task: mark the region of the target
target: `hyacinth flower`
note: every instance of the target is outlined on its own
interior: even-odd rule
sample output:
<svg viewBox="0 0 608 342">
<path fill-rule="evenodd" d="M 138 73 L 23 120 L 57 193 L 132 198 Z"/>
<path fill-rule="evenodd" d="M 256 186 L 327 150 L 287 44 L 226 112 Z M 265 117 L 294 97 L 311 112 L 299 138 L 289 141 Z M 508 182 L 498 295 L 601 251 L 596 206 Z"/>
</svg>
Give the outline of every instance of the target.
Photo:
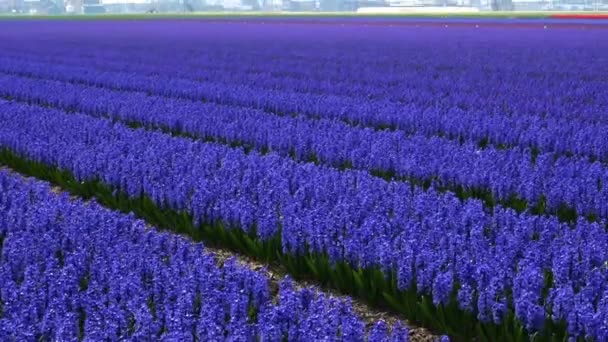
<svg viewBox="0 0 608 342">
<path fill-rule="evenodd" d="M 126 73 L 132 76 L 168 76 L 179 79 L 235 84 L 249 83 L 263 89 L 274 88 L 326 94 L 340 94 L 368 99 L 385 98 L 395 101 L 427 103 L 435 96 L 435 101 L 448 106 L 475 109 L 487 104 L 490 108 L 499 107 L 508 115 L 531 113 L 541 116 L 556 115 L 551 111 L 542 113 L 558 104 L 566 110 L 580 102 L 591 106 L 605 99 L 605 94 L 596 90 L 602 80 L 592 76 L 594 69 L 585 63 L 606 46 L 597 42 L 601 32 L 569 30 L 552 31 L 496 29 L 492 38 L 499 43 L 488 48 L 485 32 L 481 30 L 446 30 L 442 28 L 427 28 L 420 40 L 420 32 L 391 28 L 394 22 L 385 22 L 372 29 L 357 25 L 316 27 L 311 25 L 278 26 L 267 21 L 264 25 L 227 23 L 200 30 L 202 23 L 188 23 L 189 31 L 173 23 L 138 25 L 111 25 L 100 23 L 91 26 L 106 31 L 106 36 L 95 35 L 95 30 L 88 31 L 98 40 L 79 46 L 78 50 L 66 49 L 78 35 L 70 24 L 47 24 L 59 33 L 52 41 L 32 39 L 42 27 L 25 28 L 18 25 L 7 25 L 4 45 L 7 59 L 24 59 L 29 63 L 43 61 L 85 70 L 88 76 L 93 70 L 80 66 L 84 56 L 98 56 L 95 71 Z M 249 62 L 234 64 L 227 56 L 237 51 Z M 516 96 L 528 91 L 531 97 L 526 102 Z M 42 48 L 52 51 L 49 55 L 35 55 Z M 158 37 L 153 41 L 136 38 L 153 35 Z M 200 46 L 191 44 L 192 38 L 205 43 Z M 380 57 L 377 53 L 378 49 L 389 50 Z M 589 101 L 589 95 L 598 95 L 596 101 Z M 572 49 L 564 49 L 564 36 L 568 37 L 566 45 Z M 177 57 L 182 63 L 167 63 Z M 336 68 L 336 54 L 339 54 L 340 65 Z M 176 33 L 181 35 L 179 40 L 172 39 Z M 408 55 L 408 59 L 394 57 Z M 320 47 L 311 50 L 311 44 Z M 343 20 L 340 24 L 351 24 Z M 464 36 L 467 43 L 462 46 Z"/>
<path fill-rule="evenodd" d="M 64 184 L 89 196 L 96 191 L 112 204 L 117 191 L 123 194 L 120 201 L 134 201 L 146 197 L 142 210 L 151 220 L 159 215 L 155 210 L 182 211 L 169 225 L 178 224 L 191 234 L 199 234 L 193 224 L 201 224 L 201 229 L 217 229 L 229 233 L 245 232 L 249 238 L 261 243 L 281 232 L 278 244 L 269 253 L 281 252 L 293 256 L 304 251 L 327 255 L 327 265 L 311 259 L 317 265 L 310 269 L 319 277 L 333 277 L 331 267 L 343 263 L 362 270 L 377 268 L 381 271 L 373 276 L 374 287 L 394 271 L 399 290 L 431 296 L 435 304 L 451 305 L 452 291 L 457 291 L 458 306 L 482 322 L 500 323 L 512 313 L 531 329 L 539 329 L 541 325 L 535 315 L 543 307 L 547 312 L 551 306 L 547 292 L 560 286 L 551 280 L 553 260 L 563 257 L 550 249 L 572 240 L 583 245 L 593 242 L 597 256 L 574 274 L 579 289 L 590 283 L 593 274 L 589 272 L 603 257 L 602 251 L 607 242 L 597 223 L 579 220 L 573 228 L 552 217 L 533 216 L 498 207 L 489 214 L 480 202 L 473 200 L 461 201 L 452 194 L 414 188 L 403 182 L 387 182 L 363 172 L 339 171 L 310 164 L 299 164 L 272 154 L 265 156 L 219 145 L 202 143 L 143 130 L 134 130 L 106 120 L 26 106 L 28 113 L 20 112 L 21 105 L 4 104 L 14 112 L 3 123 L 0 133 L 0 145 L 22 156 L 70 171 L 77 178 Z M 519 266 L 523 260 L 530 262 L 547 281 L 539 286 L 530 286 L 520 282 L 527 273 Z M 113 189 L 114 193 L 102 190 L 89 181 L 99 179 Z M 264 257 L 264 250 L 249 239 L 250 250 Z M 166 295 L 156 289 L 153 295 L 160 308 Z M 163 310 L 157 318 L 165 324 L 174 318 Z M 244 299 L 238 299 L 235 313 L 243 317 Z M 582 325 L 575 335 L 597 328 Z M 117 326 L 128 326 L 129 319 L 124 318 Z M 569 236 L 570 230 L 590 233 Z M 195 324 L 197 331 L 204 331 L 205 327 Z M 582 311 L 596 310 L 592 304 Z M 29 170 L 35 173 L 40 164 Z M 47 171 L 36 175 L 47 177 Z M 539 254 L 539 259 L 527 259 Z M 238 330 L 247 336 L 250 332 Z"/>
<path fill-rule="evenodd" d="M 529 73 L 544 74 L 545 79 L 532 78 L 502 55 L 492 57 L 502 60 L 492 73 L 467 72 L 468 83 L 462 80 L 463 74 L 444 71 L 429 78 L 428 73 L 405 67 L 386 80 L 386 75 L 374 68 L 360 81 L 361 67 L 356 58 L 352 61 L 356 77 L 326 84 L 327 74 L 336 71 L 315 65 L 320 56 L 309 56 L 309 63 L 299 63 L 295 68 L 308 70 L 298 78 L 289 77 L 295 72 L 287 60 L 271 64 L 273 70 L 280 66 L 288 68 L 270 81 L 261 76 L 257 65 L 252 72 L 238 72 L 232 62 L 224 68 L 230 72 L 222 72 L 216 61 L 224 58 L 210 58 L 215 61 L 212 67 L 197 60 L 194 67 L 184 63 L 172 68 L 161 60 L 154 60 L 145 66 L 133 64 L 128 57 L 117 58 L 115 54 L 122 55 L 120 51 L 109 52 L 113 60 L 125 61 L 117 66 L 99 65 L 97 70 L 76 65 L 83 60 L 63 51 L 62 64 L 55 61 L 43 62 L 24 52 L 2 59 L 2 71 L 21 75 L 51 78 L 120 90 L 142 91 L 163 96 L 200 100 L 257 108 L 278 114 L 298 113 L 312 117 L 330 118 L 379 128 L 392 127 L 409 133 L 418 132 L 428 135 L 443 134 L 452 138 L 471 140 L 477 144 L 516 145 L 546 152 L 583 154 L 595 158 L 606 160 L 606 142 L 601 139 L 606 130 L 606 121 L 602 116 L 607 104 L 606 96 L 601 91 L 602 83 L 592 79 L 589 70 L 581 70 L 565 79 L 546 65 L 536 65 Z M 577 58 L 589 59 L 600 46 L 591 49 L 586 45 Z M 550 44 L 555 55 L 563 52 L 561 42 Z M 101 56 L 109 53 L 92 46 L 90 53 Z M 270 54 L 275 61 L 277 51 L 267 49 L 257 53 Z M 454 59 L 438 62 L 437 68 L 443 69 L 445 63 L 454 64 Z M 424 59 L 424 64 L 437 60 L 437 55 Z M 297 91 L 298 83 L 310 83 L 304 89 Z M 459 84 L 459 92 L 453 92 L 454 82 Z M 255 85 L 243 85 L 251 77 Z M 332 78 L 343 78 L 345 73 L 340 72 Z M 322 81 L 313 79 L 310 74 L 317 74 Z M 560 63 L 571 63 L 572 58 L 567 58 Z M 580 36 L 575 39 L 583 41 L 589 36 Z M 345 94 L 332 94 L 339 88 Z M 222 44 L 212 38 L 210 44 Z M 552 68 L 562 68 L 564 64 L 556 64 Z M 216 80 L 211 80 L 209 74 L 216 74 Z M 481 62 L 495 64 L 493 59 Z M 162 49 L 155 49 L 156 53 L 163 54 Z M 257 64 L 265 58 L 255 58 Z M 544 36 L 541 43 L 548 44 Z M 569 64 L 572 69 L 580 66 Z M 211 53 L 207 49 L 200 54 Z M 173 54 L 164 58 L 176 58 Z M 563 95 L 556 98 L 555 92 Z M 360 96 L 361 92 L 369 96 Z"/>
<path fill-rule="evenodd" d="M 154 129 L 161 128 L 173 134 L 191 136 L 204 141 L 214 141 L 229 145 L 237 145 L 263 152 L 274 151 L 285 157 L 290 156 L 301 162 L 312 161 L 337 168 L 346 166 L 386 178 L 394 177 L 398 180 L 407 180 L 426 187 L 432 179 L 432 186 L 457 192 L 461 197 L 481 197 L 491 206 L 499 202 L 522 210 L 527 208 L 542 213 L 556 213 L 565 219 L 572 219 L 572 213 L 584 216 L 604 218 L 608 216 L 608 207 L 603 199 L 607 196 L 608 170 L 603 164 L 578 157 L 568 157 L 553 153 L 541 153 L 532 158 L 528 148 L 497 149 L 491 146 L 481 150 L 474 142 L 462 143 L 450 139 L 397 132 L 376 131 L 326 119 L 315 120 L 278 116 L 254 109 L 151 96 L 144 92 L 125 92 L 47 80 L 10 76 L 0 76 L 0 84 L 6 84 L 2 91 L 15 100 L 46 104 L 71 111 L 76 110 L 90 115 L 124 121 L 130 125 L 141 125 Z M 598 131 L 590 136 L 606 136 Z M 268 217 L 261 224 L 261 228 L 272 218 Z"/>
<path fill-rule="evenodd" d="M 571 216 L 570 210 L 606 218 L 600 165 L 556 156 L 569 153 L 605 160 L 606 95 L 596 60 L 606 47 L 598 32 L 582 34 L 573 31 L 493 30 L 494 45 L 489 49 L 484 34 L 461 30 L 425 29 L 423 33 L 377 26 L 370 35 L 353 25 L 336 29 L 330 27 L 258 25 L 218 24 L 199 31 L 200 23 L 187 23 L 172 31 L 154 24 L 124 25 L 102 23 L 90 24 L 105 34 L 76 49 L 67 48 L 76 39 L 88 34 L 68 23 L 54 23 L 51 28 L 60 33 L 51 41 L 40 39 L 39 30 L 49 24 L 27 27 L 18 23 L 3 26 L 1 72 L 36 78 L 35 87 L 23 88 L 30 102 L 40 93 L 42 79 L 55 79 L 46 95 L 53 106 L 68 106 L 74 112 L 78 100 L 52 95 L 65 82 L 98 87 L 76 95 L 115 101 L 120 106 L 130 105 L 126 111 L 89 99 L 83 105 L 92 113 L 138 114 L 130 100 L 157 112 L 190 110 L 184 103 L 202 100 L 232 106 L 252 107 L 274 116 L 295 114 L 327 124 L 335 120 L 347 125 L 362 125 L 374 129 L 392 129 L 423 137 L 440 135 L 469 144 L 469 156 L 486 161 L 477 165 L 487 173 L 464 168 L 442 174 L 443 180 L 460 175 L 465 184 L 489 183 L 497 198 L 508 198 L 514 191 L 531 202 L 561 211 L 564 200 L 571 205 L 562 216 Z M 78 162 L 95 166 L 91 169 L 70 161 L 70 156 L 31 148 L 26 151 L 22 145 L 11 144 L 33 159 L 68 168 L 84 183 L 92 175 L 112 184 L 115 196 L 126 190 L 133 196 L 144 194 L 160 207 L 193 212 L 195 225 L 224 220 L 226 229 L 245 231 L 267 241 L 281 231 L 280 247 L 284 253 L 304 253 L 308 247 L 331 256 L 332 262 L 347 260 L 351 265 L 380 268 L 385 275 L 396 269 L 399 289 L 415 287 L 438 303 L 446 303 L 450 281 L 455 284 L 459 306 L 484 321 L 501 321 L 507 311 L 516 310 L 521 321 L 534 328 L 541 310 L 557 324 L 566 324 L 570 336 L 592 335 L 602 341 L 602 266 L 605 262 L 603 221 L 598 226 L 575 221 L 570 228 L 589 235 L 569 235 L 569 228 L 551 219 L 537 219 L 497 208 L 489 218 L 473 200 L 458 206 L 449 195 L 437 200 L 436 194 L 411 196 L 406 181 L 387 194 L 379 183 L 362 180 L 333 184 L 309 176 L 314 168 L 296 176 L 273 174 L 273 182 L 262 178 L 270 170 L 262 167 L 239 174 L 242 158 L 210 158 L 211 163 L 230 164 L 218 180 L 230 184 L 219 188 L 210 175 L 218 170 L 173 163 L 170 154 L 144 154 L 160 170 L 180 166 L 173 179 L 122 165 L 139 162 L 147 167 L 145 160 L 134 158 L 146 149 L 122 147 L 129 157 L 110 162 L 114 155 L 90 148 L 94 153 L 80 154 Z M 346 158 L 333 150 L 325 151 L 323 163 L 353 159 L 362 170 L 375 165 L 386 171 L 396 167 L 384 152 L 391 144 L 377 144 L 365 154 L 358 150 Z M 356 191 L 341 196 L 320 196 L 316 188 L 328 187 L 327 193 L 368 187 L 374 189 L 350 202 Z M 499 150 L 516 146 L 533 156 L 541 152 L 531 164 Z M 301 159 L 307 149 L 306 140 L 295 140 L 295 156 Z M 426 173 L 430 163 L 418 171 L 418 163 L 398 164 L 404 170 Z M 236 65 L 226 57 L 238 51 L 249 62 Z M 166 101 L 164 106 L 143 105 L 144 95 L 152 94 L 154 102 Z M 223 133 L 233 139 L 244 133 L 241 125 Z M 3 88 L 11 89 L 19 79 L 7 76 Z M 170 125 L 177 130 L 188 128 L 180 117 Z M 496 172 L 494 163 L 501 167 L 515 160 L 515 167 Z M 517 178 L 522 174 L 526 182 L 506 182 L 499 177 Z M 303 189 L 296 177 L 317 182 Z M 16 278 L 36 271 L 11 269 Z M 159 312 L 159 320 L 171 322 L 173 315 Z M 160 302 L 166 296 L 156 287 L 154 296 Z M 45 120 L 45 115 L 26 123 L 34 126 Z M 270 188 L 277 196 L 257 196 Z M 280 140 L 274 150 L 291 148 Z M 204 41 L 203 48 L 192 46 L 191 40 Z M 108 93 L 126 93 L 123 101 Z M 159 37 L 154 41 L 136 38 L 152 35 Z M 554 177 L 527 178 L 531 173 Z M 22 320 L 29 323 L 37 308 Z M 581 251 L 571 244 L 585 246 L 589 251 Z M 204 160 L 197 152 L 188 157 Z M 175 31 L 185 38 L 175 41 Z M 388 51 L 387 56 L 378 56 L 377 51 Z M 247 115 L 260 115 L 259 111 L 247 111 Z M 54 263 L 65 263 L 61 254 Z M 514 288 L 518 298 L 510 300 Z M 96 56 L 93 68 L 89 56 Z M 89 130 L 90 137 L 101 133 Z"/>
<path fill-rule="evenodd" d="M 349 302 L 329 297 L 310 288 L 295 289 L 289 279 L 282 280 L 276 304 L 270 294 L 269 281 L 265 274 L 253 271 L 230 259 L 222 266 L 217 265 L 212 254 L 207 253 L 203 246 L 174 235 L 158 232 L 133 217 L 110 211 L 93 202 L 87 204 L 52 192 L 49 184 L 24 178 L 6 171 L 0 171 L 0 235 L 2 239 L 2 253 L 0 257 L 0 293 L 3 299 L 0 314 L 0 335 L 3 340 L 55 339 L 68 340 L 130 340 L 153 339 L 171 340 L 220 339 L 247 341 L 256 340 L 271 341 L 284 338 L 306 341 L 313 336 L 339 337 L 351 341 L 350 337 L 357 336 L 356 340 L 380 341 L 385 338 L 402 339 L 406 330 L 400 325 L 383 335 L 371 332 L 368 338 L 364 324 L 353 312 Z M 289 321 L 274 318 L 273 311 Z M 10 222 L 22 222 L 16 226 Z M 357 335 L 352 334 L 358 326 Z"/>
</svg>

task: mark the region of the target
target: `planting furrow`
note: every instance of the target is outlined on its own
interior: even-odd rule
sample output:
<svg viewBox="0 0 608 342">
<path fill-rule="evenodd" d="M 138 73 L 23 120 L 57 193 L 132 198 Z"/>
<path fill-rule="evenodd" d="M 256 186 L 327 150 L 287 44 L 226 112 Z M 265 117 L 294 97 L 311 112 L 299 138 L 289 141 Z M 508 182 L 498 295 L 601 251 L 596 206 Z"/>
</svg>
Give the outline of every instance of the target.
<svg viewBox="0 0 608 342">
<path fill-rule="evenodd" d="M 196 341 L 213 340 L 308 341 L 330 339 L 349 341 L 408 341 L 408 330 L 398 321 L 392 328 L 382 321 L 374 322 L 369 329 L 353 310 L 348 300 L 333 298 L 312 288 L 296 288 L 289 278 L 283 279 L 275 290 L 265 273 L 253 271 L 231 258 L 221 263 L 201 245 L 170 234 L 157 232 L 132 216 L 115 213 L 93 203 L 86 203 L 53 193 L 49 185 L 40 181 L 28 180 L 0 169 L 0 299 L 0 340 L 134 340 L 157 340 Z"/>
<path fill-rule="evenodd" d="M 412 325 L 401 317 L 388 309 L 386 310 L 380 310 L 370 306 L 356 297 L 345 296 L 334 289 L 327 287 L 319 287 L 313 280 L 307 279 L 295 279 L 291 277 L 284 267 L 276 263 L 265 264 L 245 255 L 229 250 L 205 245 L 205 249 L 215 257 L 217 264 L 222 265 L 232 259 L 237 260 L 239 264 L 246 266 L 250 269 L 255 271 L 261 273 L 269 279 L 271 288 L 275 291 L 280 287 L 282 281 L 287 278 L 290 278 L 295 288 L 299 290 L 310 288 L 318 289 L 328 296 L 351 304 L 353 312 L 364 322 L 366 327 L 370 330 L 378 321 L 382 321 L 392 326 L 400 324 L 406 325 L 409 336 L 409 341 L 429 342 L 433 341 L 440 342 L 443 340 L 447 340 L 448 336 L 440 336 L 424 328 Z"/>
<path fill-rule="evenodd" d="M 427 138 L 423 136 L 408 136 L 401 131 L 387 132 L 349 126 L 343 123 L 323 119 L 313 120 L 298 117 L 276 116 L 259 110 L 151 96 L 140 92 L 122 92 L 61 82 L 0 75 L 0 95 L 16 100 L 123 121 L 131 125 L 138 125 L 154 129 L 162 129 L 168 133 L 257 150 L 262 153 L 272 151 L 301 162 L 313 162 L 338 168 L 362 170 L 383 178 L 409 182 L 427 188 L 431 186 L 440 191 L 452 191 L 463 199 L 471 197 L 481 199 L 489 208 L 499 204 L 521 211 L 527 210 L 535 214 L 554 214 L 564 221 L 576 221 L 578 215 L 593 219 L 608 218 L 608 203 L 602 200 L 608 197 L 608 167 L 597 162 L 592 163 L 587 160 L 542 153 L 532 158 L 526 149 L 497 150 L 491 147 L 480 149 L 472 143 L 461 143 L 441 138 Z"/>
<path fill-rule="evenodd" d="M 556 218 L 535 217 L 496 207 L 489 215 L 478 201 L 460 201 L 452 195 L 422 191 L 405 183 L 385 182 L 362 172 L 341 172 L 309 164 L 298 164 L 271 154 L 264 156 L 213 144 L 204 144 L 145 130 L 134 130 L 106 120 L 3 101 L 0 108 L 0 142 L 2 163 L 24 173 L 50 180 L 84 197 L 94 197 L 104 204 L 134 212 L 154 224 L 226 244 L 264 260 L 278 260 L 294 274 L 306 274 L 320 282 L 366 298 L 372 302 L 388 304 L 411 319 L 465 339 L 475 336 L 491 340 L 520 340 L 533 332 L 538 340 L 587 336 L 600 340 L 604 338 L 606 308 L 600 299 L 606 296 L 607 273 L 602 270 L 608 257 L 608 237 L 602 224 L 579 221 L 572 227 L 558 222 Z"/>
<path fill-rule="evenodd" d="M 77 68 L 54 65 L 12 63 L 0 63 L 0 72 L 40 79 L 52 79 L 90 86 L 102 87 L 120 91 L 126 90 L 144 92 L 159 96 L 250 107 L 281 115 L 302 115 L 315 119 L 323 118 L 342 121 L 352 126 L 364 126 L 379 130 L 386 129 L 402 131 L 406 134 L 415 134 L 444 137 L 448 139 L 470 141 L 484 147 L 490 144 L 500 147 L 518 146 L 530 148 L 535 154 L 539 152 L 552 152 L 562 155 L 578 155 L 588 157 L 592 160 L 608 161 L 608 141 L 602 137 L 608 136 L 608 125 L 553 117 L 507 115 L 497 112 L 473 110 L 460 106 L 405 104 L 398 104 L 386 101 L 359 99 L 329 95 L 302 94 L 286 90 L 276 91 L 258 89 L 246 86 L 225 85 L 211 82 L 200 82 L 164 76 L 143 76 L 130 73 L 100 72 L 86 68 Z M 564 110 L 568 112 L 568 108 L 556 107 L 556 110 Z"/>
</svg>

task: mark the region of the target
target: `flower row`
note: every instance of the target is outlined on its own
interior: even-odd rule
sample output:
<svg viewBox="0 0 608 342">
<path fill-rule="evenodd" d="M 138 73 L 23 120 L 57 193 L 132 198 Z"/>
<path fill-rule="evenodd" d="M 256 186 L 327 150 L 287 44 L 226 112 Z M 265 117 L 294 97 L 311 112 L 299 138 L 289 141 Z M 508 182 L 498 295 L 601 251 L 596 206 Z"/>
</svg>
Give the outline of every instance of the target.
<svg viewBox="0 0 608 342">
<path fill-rule="evenodd" d="M 284 156 L 291 156 L 300 161 L 313 161 L 334 167 L 346 167 L 370 172 L 388 178 L 408 179 L 420 184 L 431 183 L 437 188 L 461 191 L 464 197 L 473 196 L 487 199 L 493 206 L 497 201 L 509 206 L 519 206 L 521 200 L 527 201 L 524 206 L 541 213 L 559 213 L 561 218 L 570 219 L 574 216 L 563 208 L 583 216 L 608 218 L 608 202 L 603 200 L 608 197 L 608 167 L 600 163 L 578 158 L 558 156 L 547 152 L 532 158 L 528 150 L 512 149 L 499 150 L 492 147 L 481 149 L 470 143 L 462 143 L 438 137 L 429 138 L 418 135 L 409 136 L 402 132 L 377 131 L 365 128 L 352 127 L 343 123 L 324 119 L 314 120 L 299 117 L 277 116 L 259 110 L 148 95 L 141 92 L 119 91 L 49 80 L 37 80 L 18 76 L 0 75 L 0 95 L 22 101 L 100 116 L 105 116 L 154 128 L 164 128 L 179 134 L 185 134 L 203 139 L 253 147 L 259 151 L 274 151 Z"/>
<path fill-rule="evenodd" d="M 299 92 L 383 99 L 404 103 L 442 103 L 447 107 L 465 106 L 490 113 L 555 116 L 578 120 L 582 118 L 606 122 L 603 115 L 608 99 L 603 91 L 605 80 L 597 76 L 599 66 L 594 55 L 603 50 L 597 32 L 567 32 L 571 39 L 564 41 L 564 32 L 526 31 L 526 40 L 519 39 L 521 33 L 502 29 L 492 33 L 493 38 L 500 43 L 489 51 L 485 45 L 485 32 L 477 30 L 454 33 L 439 29 L 428 29 L 423 33 L 404 30 L 376 28 L 383 36 L 358 35 L 360 28 L 325 29 L 322 36 L 295 27 L 282 28 L 279 34 L 276 26 L 247 26 L 245 37 L 233 23 L 222 27 L 222 35 L 197 32 L 196 39 L 205 43 L 193 46 L 189 39 L 167 40 L 167 35 L 154 32 L 159 39 L 152 42 L 138 41 L 136 50 L 129 38 L 157 30 L 151 26 L 125 29 L 120 36 L 108 34 L 102 42 L 117 48 L 101 48 L 98 41 L 70 49 L 69 33 L 58 37 L 51 43 L 25 40 L 17 47 L 8 41 L 6 56 L 29 61 L 47 61 L 53 64 L 79 64 L 86 62 L 88 67 L 113 70 L 234 84 L 249 84 L 268 89 L 291 89 Z M 62 51 L 57 54 L 39 55 L 41 49 Z M 483 50 L 483 53 L 463 53 L 463 40 L 470 51 Z M 231 56 L 238 55 L 242 63 L 235 63 Z M 453 41 L 447 38 L 452 35 L 459 37 Z M 332 37 L 343 41 L 336 45 Z M 538 44 L 543 49 L 529 49 Z M 317 49 L 309 49 L 310 44 L 317 45 Z M 129 48 L 122 48 L 127 41 Z"/>
<path fill-rule="evenodd" d="M 142 221 L 110 211 L 94 203 L 85 203 L 52 193 L 49 184 L 28 180 L 2 169 L 0 173 L 0 307 L 0 340 L 32 340 L 155 340 L 192 341 L 196 340 L 277 341 L 286 338 L 291 341 L 311 341 L 337 338 L 346 341 L 408 341 L 407 329 L 398 322 L 392 329 L 380 320 L 368 332 L 364 322 L 354 313 L 349 301 L 330 297 L 311 288 L 296 289 L 290 279 L 284 279 L 275 294 L 265 273 L 255 272 L 230 259 L 222 265 L 199 243 L 193 243 L 183 238 L 149 229 Z"/>
<path fill-rule="evenodd" d="M 483 145 L 487 144 L 528 147 L 542 151 L 563 154 L 579 154 L 593 159 L 608 160 L 608 143 L 602 138 L 608 134 L 608 124 L 552 117 L 521 115 L 507 115 L 503 113 L 489 113 L 485 110 L 474 110 L 455 105 L 423 105 L 412 103 L 405 104 L 357 98 L 299 93 L 288 90 L 267 90 L 249 86 L 195 81 L 159 75 L 142 76 L 137 74 L 120 72 L 100 72 L 85 68 L 76 68 L 57 65 L 16 62 L 12 64 L 0 63 L 0 71 L 29 76 L 49 78 L 95 86 L 109 87 L 118 90 L 134 90 L 162 96 L 250 107 L 278 114 L 298 114 L 314 118 L 324 118 L 343 121 L 351 125 L 362 125 L 374 128 L 392 128 L 411 134 L 415 133 L 428 136 L 440 135 L 455 140 L 462 139 Z"/>
<path fill-rule="evenodd" d="M 436 305 L 448 304 L 455 297 L 460 308 L 473 314 L 479 321 L 510 324 L 513 316 L 531 332 L 564 322 L 570 336 L 590 336 L 601 340 L 606 338 L 607 284 L 608 237 L 602 223 L 589 223 L 580 219 L 573 228 L 559 223 L 555 218 L 532 216 L 497 207 L 488 214 L 478 200 L 461 201 L 448 193 L 425 192 L 406 183 L 385 182 L 362 172 L 342 172 L 309 164 L 299 164 L 271 153 L 264 156 L 218 145 L 171 137 L 158 132 L 131 129 L 107 120 L 3 101 L 0 105 L 0 146 L 27 158 L 68 170 L 79 180 L 99 180 L 134 197 L 146 195 L 160 206 L 190 213 L 197 222 L 222 222 L 226 228 L 248 231 L 262 241 L 279 235 L 283 253 L 301 254 L 306 252 L 326 254 L 334 262 L 346 262 L 356 268 L 378 267 L 387 274 L 394 272 L 399 289 L 405 290 L 413 286 L 419 294 L 431 296 Z"/>
</svg>

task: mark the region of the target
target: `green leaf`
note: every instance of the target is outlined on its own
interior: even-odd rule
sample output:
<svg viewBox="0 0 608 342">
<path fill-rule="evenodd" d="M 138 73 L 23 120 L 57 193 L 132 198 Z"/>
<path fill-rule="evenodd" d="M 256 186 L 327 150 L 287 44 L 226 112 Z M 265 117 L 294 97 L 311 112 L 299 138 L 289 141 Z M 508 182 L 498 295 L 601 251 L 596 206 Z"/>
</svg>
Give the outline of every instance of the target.
<svg viewBox="0 0 608 342">
<path fill-rule="evenodd" d="M 315 261 L 310 258 L 311 257 L 306 257 L 305 260 L 309 270 L 313 276 L 317 277 L 319 276 L 319 272 L 316 265 Z"/>
<path fill-rule="evenodd" d="M 387 303 L 396 311 L 401 312 L 406 312 L 406 309 L 401 302 L 390 294 L 386 292 L 382 292 L 382 296 Z"/>
</svg>

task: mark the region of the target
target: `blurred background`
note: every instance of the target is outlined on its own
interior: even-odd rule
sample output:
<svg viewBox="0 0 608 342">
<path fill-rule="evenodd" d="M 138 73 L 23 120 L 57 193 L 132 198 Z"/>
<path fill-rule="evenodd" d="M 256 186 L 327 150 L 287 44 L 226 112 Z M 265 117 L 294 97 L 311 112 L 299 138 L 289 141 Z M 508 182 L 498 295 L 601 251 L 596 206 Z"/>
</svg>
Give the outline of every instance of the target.
<svg viewBox="0 0 608 342">
<path fill-rule="evenodd" d="M 258 12 L 262 13 L 285 12 L 318 12 L 368 13 L 442 13 L 510 11 L 608 11 L 608 0 L 0 0 L 0 14 L 17 15 L 47 15 L 112 14 L 165 13 Z"/>
</svg>

